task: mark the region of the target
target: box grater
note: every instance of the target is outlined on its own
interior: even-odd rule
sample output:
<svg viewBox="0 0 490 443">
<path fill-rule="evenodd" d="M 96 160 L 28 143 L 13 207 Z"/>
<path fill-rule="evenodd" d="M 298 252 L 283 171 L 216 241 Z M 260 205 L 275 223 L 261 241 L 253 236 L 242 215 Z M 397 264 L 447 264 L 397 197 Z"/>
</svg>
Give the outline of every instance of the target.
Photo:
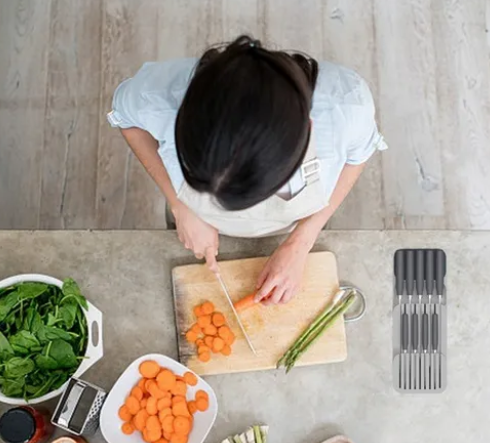
<svg viewBox="0 0 490 443">
<path fill-rule="evenodd" d="M 393 335 L 393 382 L 396 390 L 403 393 L 433 393 L 442 392 L 447 384 L 447 302 L 445 282 L 446 268 L 446 253 L 439 249 L 400 249 L 395 252 L 394 259 Z"/>
<path fill-rule="evenodd" d="M 107 393 L 100 388 L 87 382 L 72 377 L 69 381 L 67 386 L 56 408 L 51 421 L 56 426 L 62 429 L 77 435 L 91 435 L 96 431 L 99 425 L 99 416 Z"/>
</svg>

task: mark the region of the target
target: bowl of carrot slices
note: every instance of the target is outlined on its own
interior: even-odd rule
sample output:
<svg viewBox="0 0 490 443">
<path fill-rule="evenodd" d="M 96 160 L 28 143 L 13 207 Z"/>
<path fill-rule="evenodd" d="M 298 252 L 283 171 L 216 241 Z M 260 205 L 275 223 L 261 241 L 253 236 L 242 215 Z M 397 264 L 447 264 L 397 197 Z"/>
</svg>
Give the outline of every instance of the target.
<svg viewBox="0 0 490 443">
<path fill-rule="evenodd" d="M 216 395 L 210 386 L 201 378 L 184 366 L 172 359 L 160 354 L 148 354 L 134 361 L 124 372 L 117 381 L 107 397 L 101 413 L 100 424 L 102 434 L 109 443 L 202 443 L 209 432 L 216 418 L 218 409 Z"/>
</svg>

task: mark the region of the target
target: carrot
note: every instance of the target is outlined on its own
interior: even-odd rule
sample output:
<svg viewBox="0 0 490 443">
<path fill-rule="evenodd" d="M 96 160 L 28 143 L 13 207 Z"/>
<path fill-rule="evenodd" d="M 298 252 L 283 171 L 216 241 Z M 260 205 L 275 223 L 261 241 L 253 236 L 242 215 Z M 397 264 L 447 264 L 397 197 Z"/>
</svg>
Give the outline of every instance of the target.
<svg viewBox="0 0 490 443">
<path fill-rule="evenodd" d="M 185 396 L 187 392 L 187 385 L 182 381 L 177 381 L 171 391 L 173 395 L 177 396 L 181 395 L 185 397 Z"/>
<path fill-rule="evenodd" d="M 133 388 L 130 394 L 131 395 L 138 399 L 138 401 L 140 401 L 142 400 L 144 395 L 142 389 L 138 386 L 137 386 Z"/>
<path fill-rule="evenodd" d="M 165 438 L 161 438 L 154 443 L 169 443 Z"/>
<path fill-rule="evenodd" d="M 186 372 L 184 375 L 184 380 L 188 385 L 193 386 L 197 385 L 198 381 L 196 375 L 190 372 Z"/>
<path fill-rule="evenodd" d="M 149 360 L 142 362 L 139 366 L 139 371 L 142 376 L 148 379 L 155 378 L 158 374 L 159 373 L 161 368 L 157 362 L 150 360 Z"/>
<path fill-rule="evenodd" d="M 222 338 L 226 341 L 227 337 L 229 337 L 231 330 L 227 325 L 223 325 L 225 326 L 221 326 L 218 330 L 218 336 Z"/>
<path fill-rule="evenodd" d="M 203 316 L 202 309 L 201 305 L 198 305 L 193 308 L 194 315 L 197 317 L 200 317 L 202 314 Z"/>
<path fill-rule="evenodd" d="M 162 435 L 162 431 L 161 427 L 153 429 L 149 430 L 148 431 L 147 436 L 150 442 L 153 443 L 159 440 L 161 440 L 160 439 Z"/>
<path fill-rule="evenodd" d="M 150 431 L 153 429 L 160 429 L 161 427 L 161 425 L 158 418 L 154 415 L 152 415 L 147 419 L 146 424 L 146 428 Z"/>
<path fill-rule="evenodd" d="M 165 390 L 161 390 L 156 383 L 150 384 L 149 391 L 151 395 L 151 396 L 158 400 L 167 396 L 167 392 Z"/>
<path fill-rule="evenodd" d="M 140 409 L 140 403 L 135 397 L 131 396 L 130 396 L 125 400 L 125 405 L 131 415 L 136 415 L 136 414 Z"/>
<path fill-rule="evenodd" d="M 192 329 L 188 331 L 185 336 L 186 336 L 186 340 L 191 343 L 197 342 L 196 341 L 199 337 L 200 336 L 196 333 L 195 333 Z"/>
<path fill-rule="evenodd" d="M 207 351 L 206 351 L 198 354 L 198 359 L 202 362 L 207 362 L 209 361 L 211 357 L 209 352 Z"/>
<path fill-rule="evenodd" d="M 204 315 L 207 315 L 212 314 L 215 309 L 214 304 L 208 301 L 204 303 L 203 303 L 201 307 L 201 310 Z"/>
<path fill-rule="evenodd" d="M 255 300 L 255 293 L 252 293 L 242 298 L 234 303 L 234 306 L 237 312 L 242 311 L 250 308 L 256 305 Z"/>
<path fill-rule="evenodd" d="M 208 346 L 204 345 L 199 347 L 198 348 L 198 354 L 204 353 L 205 352 L 209 352 L 210 350 L 210 348 Z"/>
<path fill-rule="evenodd" d="M 206 326 L 203 330 L 204 334 L 208 336 L 214 336 L 216 335 L 218 331 L 216 327 L 217 326 L 211 325 Z"/>
<path fill-rule="evenodd" d="M 197 347 L 201 346 L 205 344 L 203 339 L 199 338 L 201 339 L 197 339 L 195 343 Z"/>
<path fill-rule="evenodd" d="M 157 398 L 156 398 L 152 396 L 152 397 L 149 398 L 147 402 L 146 409 L 147 413 L 151 416 L 157 415 L 158 411 L 157 404 Z"/>
<path fill-rule="evenodd" d="M 215 312 L 212 316 L 212 322 L 214 326 L 218 327 L 223 326 L 226 322 L 225 318 L 223 314 L 219 312 Z"/>
<path fill-rule="evenodd" d="M 230 346 L 227 344 L 226 343 L 221 351 L 221 354 L 227 356 L 231 355 L 232 351 Z"/>
<path fill-rule="evenodd" d="M 135 416 L 133 420 L 133 423 L 136 429 L 141 432 L 146 427 L 146 423 L 149 417 L 149 415 L 147 411 L 143 409 L 142 408 Z"/>
<path fill-rule="evenodd" d="M 158 375 L 156 379 L 157 380 L 158 388 L 162 390 L 166 390 L 170 391 L 174 386 L 176 382 L 176 377 L 174 373 L 167 369 L 163 369 Z"/>
<path fill-rule="evenodd" d="M 172 435 L 173 434 L 164 430 L 163 434 L 164 438 L 168 441 L 170 441 Z"/>
<path fill-rule="evenodd" d="M 166 407 L 168 408 L 165 408 L 160 411 L 158 416 L 161 423 L 163 424 L 163 422 L 164 418 L 170 415 L 172 415 L 172 411 L 171 407 Z"/>
<path fill-rule="evenodd" d="M 205 398 L 203 399 L 209 400 L 209 396 L 207 392 L 203 390 L 198 390 L 195 395 L 196 400 L 200 398 Z"/>
<path fill-rule="evenodd" d="M 201 328 L 196 322 L 191 328 L 191 330 L 197 334 L 201 334 L 202 330 L 201 332 Z"/>
<path fill-rule="evenodd" d="M 140 405 L 141 409 L 145 409 L 147 404 L 148 398 L 143 398 L 140 403 Z"/>
<path fill-rule="evenodd" d="M 142 390 L 143 394 L 146 394 L 147 392 L 145 385 L 145 384 L 147 380 L 148 379 L 142 378 L 138 381 L 137 386 Z"/>
<path fill-rule="evenodd" d="M 225 343 L 223 339 L 219 337 L 215 337 L 213 342 L 213 346 L 212 348 L 214 352 L 220 352 L 224 347 Z"/>
<path fill-rule="evenodd" d="M 197 409 L 202 412 L 207 410 L 209 406 L 209 401 L 205 398 L 202 397 L 198 399 L 197 398 L 196 403 Z"/>
<path fill-rule="evenodd" d="M 186 401 L 186 397 L 182 395 L 175 395 L 172 397 L 171 404 L 172 406 L 180 402 L 184 402 Z"/>
<path fill-rule="evenodd" d="M 212 320 L 210 315 L 203 315 L 199 317 L 197 321 L 198 325 L 202 328 L 206 328 L 204 327 L 211 325 Z"/>
<path fill-rule="evenodd" d="M 204 340 L 204 344 L 210 348 L 211 348 L 213 343 L 214 337 L 212 336 L 205 336 Z"/>
<path fill-rule="evenodd" d="M 187 417 L 181 416 L 177 416 L 174 421 L 174 430 L 176 434 L 183 435 L 187 435 L 189 434 L 191 429 L 191 425 L 190 421 Z"/>
<path fill-rule="evenodd" d="M 188 436 L 176 434 L 172 434 L 171 439 L 171 443 L 188 443 Z"/>
<path fill-rule="evenodd" d="M 127 422 L 123 424 L 121 428 L 123 433 L 126 435 L 130 435 L 134 432 L 135 428 L 134 427 L 131 423 Z"/>
<path fill-rule="evenodd" d="M 146 379 L 145 384 L 145 389 L 148 394 L 150 394 L 150 393 L 149 389 L 152 384 L 156 384 L 156 383 L 155 379 Z"/>
<path fill-rule="evenodd" d="M 160 411 L 171 406 L 172 402 L 170 398 L 166 396 L 158 400 L 157 404 L 157 408 L 159 412 Z"/>
<path fill-rule="evenodd" d="M 118 414 L 122 421 L 128 422 L 132 419 L 132 415 L 126 405 L 123 405 L 119 408 L 118 413 Z"/>
<path fill-rule="evenodd" d="M 162 427 L 164 431 L 169 433 L 173 433 L 174 431 L 173 425 L 174 419 L 173 415 L 169 415 L 165 417 L 162 422 Z"/>
<path fill-rule="evenodd" d="M 151 442 L 149 439 L 148 431 L 149 432 L 146 428 L 143 431 L 143 440 L 148 443 L 152 443 Z"/>
<path fill-rule="evenodd" d="M 177 417 L 178 416 L 189 417 L 190 415 L 187 404 L 184 400 L 184 402 L 179 402 L 173 405 L 172 410 L 173 415 Z"/>
<path fill-rule="evenodd" d="M 197 412 L 197 406 L 195 401 L 189 401 L 188 404 L 188 409 L 191 414 L 195 414 L 193 413 Z"/>
</svg>

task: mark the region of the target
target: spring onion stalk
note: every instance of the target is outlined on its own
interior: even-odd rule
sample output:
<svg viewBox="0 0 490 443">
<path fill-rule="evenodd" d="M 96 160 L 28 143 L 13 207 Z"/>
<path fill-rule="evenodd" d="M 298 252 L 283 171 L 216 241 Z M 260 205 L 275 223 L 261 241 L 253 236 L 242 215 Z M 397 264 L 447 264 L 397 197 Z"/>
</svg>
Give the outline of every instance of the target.
<svg viewBox="0 0 490 443">
<path fill-rule="evenodd" d="M 325 331 L 352 305 L 356 297 L 356 292 L 352 289 L 342 300 L 328 305 L 310 325 L 296 340 L 293 344 L 280 359 L 276 367 L 285 366 L 288 373 L 298 360 Z"/>
</svg>

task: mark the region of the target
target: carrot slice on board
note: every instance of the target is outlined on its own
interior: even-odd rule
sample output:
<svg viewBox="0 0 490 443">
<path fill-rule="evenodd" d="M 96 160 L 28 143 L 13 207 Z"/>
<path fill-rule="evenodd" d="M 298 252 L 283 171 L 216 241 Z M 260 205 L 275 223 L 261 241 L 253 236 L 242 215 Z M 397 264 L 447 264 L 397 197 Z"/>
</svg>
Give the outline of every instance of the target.
<svg viewBox="0 0 490 443">
<path fill-rule="evenodd" d="M 199 317 L 197 321 L 198 325 L 202 328 L 206 328 L 204 327 L 211 325 L 212 320 L 210 315 L 203 315 Z"/>
<path fill-rule="evenodd" d="M 205 336 L 204 340 L 204 344 L 209 348 L 211 348 L 213 344 L 214 337 L 212 336 Z"/>
<path fill-rule="evenodd" d="M 193 308 L 193 312 L 196 317 L 200 317 L 202 314 L 203 316 L 202 309 L 201 305 L 198 305 Z"/>
<path fill-rule="evenodd" d="M 133 417 L 128 408 L 126 405 L 122 405 L 119 409 L 118 412 L 118 416 L 125 422 L 129 422 L 132 418 Z"/>
<path fill-rule="evenodd" d="M 204 334 L 208 336 L 213 336 L 217 335 L 218 331 L 218 330 L 213 324 L 206 326 L 203 330 Z"/>
<path fill-rule="evenodd" d="M 221 312 L 216 312 L 212 314 L 212 322 L 214 326 L 219 327 L 223 326 L 226 322 L 226 320 L 224 316 Z"/>
<path fill-rule="evenodd" d="M 204 340 L 201 338 L 199 339 L 197 339 L 195 343 L 197 347 L 201 346 L 205 344 Z"/>
<path fill-rule="evenodd" d="M 148 379 L 155 378 L 158 374 L 160 371 L 160 365 L 156 362 L 152 360 L 148 360 L 143 362 L 139 365 L 139 371 L 142 376 Z"/>
<path fill-rule="evenodd" d="M 208 301 L 204 303 L 203 303 L 201 307 L 201 310 L 204 315 L 207 315 L 212 314 L 215 309 L 214 304 Z"/>
<path fill-rule="evenodd" d="M 131 396 L 130 396 L 125 400 L 125 405 L 131 415 L 136 415 L 136 414 L 140 409 L 140 403 L 135 397 Z"/>
<path fill-rule="evenodd" d="M 206 351 L 198 354 L 198 359 L 202 362 L 206 363 L 206 362 L 210 361 L 211 356 L 209 352 L 210 351 Z"/>
<path fill-rule="evenodd" d="M 224 348 L 225 344 L 224 340 L 222 338 L 218 337 L 217 337 L 213 339 L 213 344 L 212 348 L 214 352 L 219 352 Z"/>
<path fill-rule="evenodd" d="M 186 372 L 184 375 L 184 380 L 188 385 L 193 386 L 197 385 L 198 381 L 197 376 L 194 374 L 190 372 Z"/>
<path fill-rule="evenodd" d="M 227 356 L 231 355 L 232 351 L 231 347 L 227 344 L 226 343 L 221 351 L 220 351 L 222 355 Z"/>
<path fill-rule="evenodd" d="M 198 354 L 204 353 L 205 352 L 209 352 L 210 350 L 210 348 L 208 346 L 204 345 L 203 346 L 199 346 L 197 350 L 198 350 Z"/>
<path fill-rule="evenodd" d="M 191 343 L 197 342 L 196 341 L 199 337 L 199 335 L 191 329 L 185 335 L 187 341 Z"/>
<path fill-rule="evenodd" d="M 201 334 L 202 331 L 200 326 L 197 323 L 193 324 L 193 325 L 190 330 L 196 333 L 197 334 Z"/>
<path fill-rule="evenodd" d="M 122 432 L 126 435 L 130 435 L 134 432 L 135 428 L 134 427 L 131 423 L 127 422 L 123 424 L 121 428 Z"/>
</svg>

